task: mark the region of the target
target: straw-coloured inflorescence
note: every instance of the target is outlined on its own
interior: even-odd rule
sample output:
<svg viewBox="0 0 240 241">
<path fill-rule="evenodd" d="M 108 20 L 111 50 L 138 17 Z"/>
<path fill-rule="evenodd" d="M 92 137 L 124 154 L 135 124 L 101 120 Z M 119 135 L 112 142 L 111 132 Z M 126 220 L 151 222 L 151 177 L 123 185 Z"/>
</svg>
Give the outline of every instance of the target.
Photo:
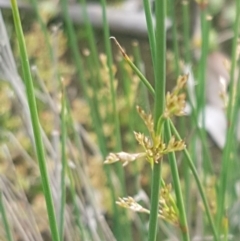
<svg viewBox="0 0 240 241">
<path fill-rule="evenodd" d="M 174 225 L 179 226 L 179 216 L 177 206 L 176 207 L 176 202 L 171 193 L 172 192 L 172 188 L 171 183 L 167 185 L 163 184 L 160 194 L 159 199 L 159 204 L 158 217 Z M 149 214 L 150 212 L 151 211 L 145 208 L 136 201 L 133 197 L 129 196 L 130 197 L 119 198 L 119 199 L 116 203 L 120 206 L 124 208 L 132 210 L 132 211 L 141 213 L 145 213 Z"/>
<path fill-rule="evenodd" d="M 153 164 L 162 161 L 164 155 L 183 150 L 186 146 L 183 140 L 177 140 L 173 135 L 167 143 L 161 134 L 163 129 L 163 125 L 166 120 L 175 116 L 180 116 L 184 115 L 185 101 L 186 97 L 182 90 L 185 88 L 188 75 L 178 76 L 177 83 L 173 91 L 166 94 L 166 98 L 164 111 L 158 122 L 157 130 L 155 130 L 152 114 L 147 114 L 141 107 L 137 106 L 137 111 L 147 128 L 149 135 L 137 132 L 134 132 L 135 138 L 143 149 L 143 151 L 138 153 L 125 153 L 127 152 L 110 153 L 107 157 L 104 163 L 109 164 L 117 162 L 122 162 L 124 166 L 141 158 L 145 158 L 153 167 Z M 159 200 L 159 206 L 158 217 L 163 219 L 175 225 L 179 226 L 179 222 L 178 209 L 174 199 L 171 194 L 172 186 L 163 184 L 161 190 Z M 131 197 L 120 198 L 116 203 L 121 206 L 136 212 L 150 213 L 150 211 L 139 204 Z"/>
</svg>

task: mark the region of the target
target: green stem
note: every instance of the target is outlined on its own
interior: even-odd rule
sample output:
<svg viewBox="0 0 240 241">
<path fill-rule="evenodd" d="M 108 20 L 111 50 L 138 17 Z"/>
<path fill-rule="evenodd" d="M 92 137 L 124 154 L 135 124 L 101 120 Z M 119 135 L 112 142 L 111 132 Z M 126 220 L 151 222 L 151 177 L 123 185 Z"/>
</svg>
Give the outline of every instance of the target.
<svg viewBox="0 0 240 241">
<path fill-rule="evenodd" d="M 188 163 L 189 167 L 192 172 L 197 185 L 199 191 L 201 196 L 206 213 L 212 230 L 214 238 L 215 241 L 218 241 L 218 237 L 217 233 L 212 217 L 209 206 L 207 200 L 207 199 L 204 193 L 204 189 L 203 188 L 196 169 L 194 165 L 190 155 L 187 149 L 185 148 L 183 152 Z M 179 140 L 181 140 L 181 138 L 173 123 L 170 120 L 170 126 L 173 133 L 177 138 Z"/>
<path fill-rule="evenodd" d="M 60 240 L 63 241 L 64 239 L 64 216 L 66 197 L 65 177 L 67 163 L 66 156 L 66 122 L 65 118 L 66 114 L 66 100 L 65 95 L 64 84 L 62 83 L 62 100 L 61 119 L 61 157 L 62 161 L 61 180 L 61 197 L 60 216 L 60 221 L 59 228 Z"/>
<path fill-rule="evenodd" d="M 166 32 L 165 28 L 166 6 L 166 0 L 161 0 L 163 1 L 155 1 L 156 7 L 156 58 L 154 67 L 155 71 L 155 92 L 154 113 L 154 126 L 156 131 L 157 127 L 158 121 L 164 110 L 165 102 L 166 77 Z"/>
<path fill-rule="evenodd" d="M 33 85 L 30 68 L 27 54 L 25 42 L 23 33 L 17 4 L 16 0 L 11 0 L 12 9 L 14 21 L 14 24 L 16 29 L 19 46 L 24 78 L 26 87 L 26 91 L 29 107 L 31 118 L 32 125 L 34 136 L 36 149 L 40 171 L 42 183 L 46 204 L 50 226 L 53 241 L 60 241 L 55 214 L 52 197 L 50 187 L 49 179 L 46 164 L 44 147 L 42 141 L 40 125 L 38 116 L 36 102 L 34 94 L 34 90 Z"/>
<path fill-rule="evenodd" d="M 180 72 L 179 63 L 179 53 L 178 42 L 177 25 L 176 17 L 175 6 L 176 1 L 174 0 L 173 1 L 169 1 L 168 7 L 170 8 L 172 23 L 172 36 L 173 40 L 174 58 L 175 70 L 176 76 L 178 76 Z"/>
<path fill-rule="evenodd" d="M 142 71 L 145 75 L 145 67 L 141 57 L 139 43 L 136 41 L 134 41 L 132 45 L 133 47 L 133 52 L 134 60 L 136 67 Z M 144 107 L 146 109 L 150 109 L 150 105 L 148 96 L 148 92 L 143 83 L 141 82 L 140 81 L 139 90 L 139 96 L 141 96 L 140 100 L 138 100 L 139 105 Z"/>
<path fill-rule="evenodd" d="M 158 128 L 158 122 L 160 118 L 163 113 L 165 104 L 165 96 L 166 74 L 166 32 L 165 28 L 166 6 L 166 0 L 165 0 L 155 2 L 156 6 L 156 40 L 154 62 L 155 84 L 155 89 L 154 114 L 154 126 L 156 132 Z M 158 160 L 158 162 L 154 162 L 152 175 L 151 186 L 151 198 L 150 215 L 149 228 L 148 241 L 155 241 L 157 234 L 158 213 L 159 199 L 160 186 L 161 174 L 161 160 Z M 158 133 L 161 135 L 164 133 Z"/>
<path fill-rule="evenodd" d="M 118 47 L 125 60 L 135 72 L 142 82 L 147 88 L 154 97 L 155 92 L 154 89 L 150 83 L 137 67 L 131 60 L 125 52 L 119 43 L 116 39 L 115 37 L 111 37 L 111 39 L 113 39 L 115 43 Z"/>
<path fill-rule="evenodd" d="M 179 209 L 179 219 L 180 229 L 182 233 L 183 240 L 186 241 L 190 241 L 189 233 L 186 215 L 186 211 L 184 205 L 183 197 L 182 196 L 180 180 L 178 172 L 178 168 L 176 160 L 175 154 L 176 153 L 172 152 L 168 154 L 171 171 L 173 179 L 174 188 L 176 196 L 178 211 Z M 166 122 L 166 136 L 168 141 L 170 141 L 172 135 L 171 134 L 171 133 L 169 121 L 168 119 Z"/>
<path fill-rule="evenodd" d="M 190 41 L 190 22 L 189 18 L 190 14 L 189 9 L 189 2 L 190 1 L 186 0 L 182 2 L 183 18 L 183 31 L 184 45 L 184 49 L 185 63 L 189 63 L 188 64 L 191 62 Z"/>
<path fill-rule="evenodd" d="M 7 241 L 13 241 L 12 234 L 10 228 L 10 226 L 8 222 L 7 215 L 6 213 L 4 204 L 3 199 L 3 194 L 1 190 L 0 191 L 0 211 L 2 215 L 3 225 L 4 229 L 6 233 L 6 235 Z"/>
<path fill-rule="evenodd" d="M 206 80 L 205 82 L 206 74 L 206 64 L 207 58 L 208 50 L 209 26 L 209 21 L 206 19 L 207 15 L 206 9 L 202 9 L 204 10 L 201 10 L 201 32 L 202 38 L 201 52 L 201 56 L 199 64 L 198 73 L 198 93 L 197 91 L 198 96 L 197 100 L 198 106 L 198 113 L 202 110 L 205 105 L 205 86 Z M 204 121 L 200 122 L 204 125 Z"/>
<path fill-rule="evenodd" d="M 219 188 L 218 201 L 217 220 L 217 224 L 220 231 L 221 229 L 221 224 L 224 217 L 225 201 L 227 186 L 228 177 L 229 169 L 231 158 L 231 154 L 234 132 L 234 120 L 236 120 L 236 116 L 238 112 L 237 109 L 236 98 L 237 100 L 237 95 L 236 91 L 240 88 L 237 85 L 240 83 L 236 81 L 235 74 L 236 69 L 237 49 L 239 33 L 240 25 L 240 1 L 238 0 L 236 2 L 236 17 L 234 27 L 234 35 L 232 49 L 231 69 L 230 76 L 230 91 L 229 102 L 227 112 L 228 127 L 229 127 L 227 131 L 226 142 L 223 152 L 222 165 L 221 170 Z"/>
<path fill-rule="evenodd" d="M 100 68 L 98 56 L 98 53 L 95 41 L 96 38 L 95 38 L 93 30 L 87 11 L 87 7 L 86 0 L 78 0 L 78 1 L 81 5 L 82 13 L 79 13 L 83 15 L 85 23 L 86 33 L 87 40 L 89 44 L 91 54 L 93 62 L 92 64 L 94 65 L 96 71 L 98 76 L 96 77 L 100 79 L 100 74 L 99 76 Z"/>
<path fill-rule="evenodd" d="M 207 136 L 205 128 L 205 113 L 204 108 L 206 104 L 205 102 L 206 98 L 206 75 L 207 60 L 209 41 L 209 33 L 211 17 L 207 16 L 207 9 L 202 9 L 201 12 L 201 29 L 202 38 L 201 53 L 201 57 L 199 65 L 198 74 L 198 90 L 197 94 L 198 98 L 197 104 L 198 102 L 197 111 L 197 115 L 199 115 L 201 111 L 202 112 L 201 121 L 200 119 L 201 126 L 200 128 L 202 144 L 205 145 L 207 144 Z M 208 173 L 212 174 L 212 164 L 211 159 L 209 159 L 206 155 L 206 153 L 203 149 L 203 162 L 204 170 Z"/>
<path fill-rule="evenodd" d="M 154 241 L 156 240 L 157 232 L 158 215 L 159 195 L 160 188 L 161 172 L 161 159 L 158 163 L 154 163 L 152 174 L 151 183 L 151 200 L 150 213 L 149 226 L 148 237 L 148 241 Z"/>
<path fill-rule="evenodd" d="M 155 60 L 156 48 L 156 43 L 154 29 L 152 18 L 153 15 L 152 14 L 151 10 L 150 1 L 148 0 L 143 0 L 145 15 L 147 24 L 150 47 L 152 59 L 153 66 L 155 64 L 156 58 Z"/>
</svg>

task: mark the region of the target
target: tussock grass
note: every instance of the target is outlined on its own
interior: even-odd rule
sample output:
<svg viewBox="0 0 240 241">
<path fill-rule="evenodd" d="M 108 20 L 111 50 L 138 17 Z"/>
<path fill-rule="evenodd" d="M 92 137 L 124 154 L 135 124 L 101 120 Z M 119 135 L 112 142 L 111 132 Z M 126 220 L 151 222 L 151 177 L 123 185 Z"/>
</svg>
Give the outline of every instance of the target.
<svg viewBox="0 0 240 241">
<path fill-rule="evenodd" d="M 116 38 L 110 35 L 107 12 L 108 5 L 105 0 L 98 2 L 102 12 L 103 36 L 100 41 L 104 44 L 104 53 L 99 52 L 96 44 L 99 40 L 91 24 L 87 11 L 88 2 L 84 0 L 78 1 L 82 6 L 81 13 L 86 21 L 79 34 L 71 19 L 68 10 L 68 1 L 60 0 L 64 27 L 54 26 L 51 30 L 47 28 L 47 14 L 40 9 L 37 0 L 30 1 L 38 19 L 29 33 L 23 33 L 16 0 L 11 0 L 16 36 L 16 41 L 12 40 L 19 48 L 12 50 L 2 15 L 0 17 L 0 34 L 2 41 L 0 45 L 0 98 L 3 108 L 0 112 L 1 133 L 0 138 L 0 210 L 1 216 L 0 239 L 9 241 L 16 240 L 88 240 L 92 241 L 171 240 L 237 240 L 240 234 L 239 223 L 239 170 L 237 130 L 239 99 L 238 46 L 240 6 L 237 0 L 231 55 L 229 96 L 225 112 L 226 120 L 226 139 L 224 149 L 220 150 L 221 160 L 216 165 L 207 133 L 206 108 L 208 104 L 205 97 L 208 69 L 207 60 L 211 49 L 210 36 L 213 25 L 209 16 L 212 7 L 201 1 L 196 3 L 172 1 L 156 1 L 154 13 L 148 0 L 142 0 L 148 29 L 149 51 L 154 79 L 149 81 L 146 76 L 138 42 L 131 43 L 133 56 L 124 49 L 124 45 Z M 193 7 L 198 9 L 196 16 L 199 20 L 200 38 L 196 41 L 199 45 L 196 52 L 191 49 L 192 40 L 190 31 Z M 174 65 L 174 87 L 170 92 L 165 89 L 169 80 L 168 69 Z M 173 24 L 168 39 L 165 22 L 169 16 Z M 83 50 L 79 41 L 83 32 L 86 47 Z M 168 52 L 172 53 L 174 57 L 171 63 L 167 62 Z M 191 110 L 185 118 L 187 101 Z M 178 17 L 184 23 L 179 30 Z M 182 15 L 176 15 L 178 5 Z M 174 49 L 167 48 L 170 41 Z M 112 52 L 112 44 L 117 51 Z M 184 74 L 184 68 L 188 68 L 188 72 Z M 196 85 L 190 86 L 192 80 Z M 153 13 L 156 21 L 152 21 Z M 19 63 L 14 59 L 20 59 Z"/>
</svg>

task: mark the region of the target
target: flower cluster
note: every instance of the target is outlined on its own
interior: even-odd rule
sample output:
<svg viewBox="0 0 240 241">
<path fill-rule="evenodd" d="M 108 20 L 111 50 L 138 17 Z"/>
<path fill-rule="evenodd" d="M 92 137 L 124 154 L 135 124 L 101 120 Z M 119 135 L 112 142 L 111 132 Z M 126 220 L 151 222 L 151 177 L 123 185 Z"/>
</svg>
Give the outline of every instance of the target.
<svg viewBox="0 0 240 241">
<path fill-rule="evenodd" d="M 182 75 L 184 76 L 179 76 L 177 80 L 177 84 L 173 91 L 171 93 L 169 92 L 167 93 L 166 98 L 166 105 L 165 110 L 163 116 L 165 118 L 169 118 L 173 116 L 173 115 L 177 116 L 181 116 L 185 114 L 184 111 L 186 103 L 185 101 L 186 97 L 185 93 L 181 93 L 182 89 L 186 86 L 186 84 L 188 77 L 187 75 Z"/>
<path fill-rule="evenodd" d="M 158 217 L 174 225 L 179 226 L 179 221 L 178 210 L 174 199 L 171 194 L 172 190 L 171 184 L 167 185 L 164 184 L 162 188 L 161 189 L 159 200 L 159 204 Z M 135 199 L 131 197 L 125 197 L 123 198 L 119 198 L 119 199 L 116 203 L 120 206 L 127 209 L 131 210 L 135 212 L 147 213 L 148 215 L 151 211 L 147 209 L 138 203 L 137 203 Z"/>
<path fill-rule="evenodd" d="M 173 224 L 178 226 L 179 225 L 179 221 L 178 210 L 175 201 L 172 196 L 171 194 L 172 190 L 172 188 L 171 184 L 167 184 L 169 185 L 164 185 L 161 187 L 159 199 L 159 212 L 158 210 L 159 217 Z"/>
<path fill-rule="evenodd" d="M 156 136 L 153 141 L 151 138 L 147 137 L 143 134 L 134 132 L 135 136 L 136 139 L 141 146 L 143 146 L 144 149 L 146 154 L 147 159 L 151 164 L 152 162 L 152 160 L 157 163 L 163 156 L 171 152 L 180 151 L 184 149 L 185 148 L 185 144 L 184 141 L 180 140 L 180 141 L 175 140 L 175 138 L 173 135 L 172 137 L 168 143 L 166 145 L 160 137 L 156 138 Z"/>
<path fill-rule="evenodd" d="M 139 158 L 144 157 L 152 164 L 155 162 L 156 163 L 161 160 L 163 156 L 171 152 L 181 151 L 185 148 L 185 144 L 183 140 L 176 140 L 174 136 L 172 136 L 169 142 L 165 143 L 161 136 L 154 131 L 154 123 L 153 118 L 151 114 L 147 114 L 141 107 L 137 106 L 136 108 L 139 115 L 143 121 L 149 132 L 149 137 L 141 133 L 134 132 L 135 137 L 137 141 L 143 148 L 144 152 L 130 154 L 125 152 L 114 153 L 110 153 L 107 157 L 104 163 L 109 164 L 120 161 L 124 166 L 134 161 Z M 189 76 L 186 75 L 178 77 L 176 86 L 171 93 L 168 92 L 166 96 L 166 103 L 165 110 L 162 117 L 160 119 L 160 129 L 162 128 L 163 120 L 170 118 L 174 115 L 179 116 L 184 115 L 185 101 L 185 94 L 181 93 L 182 89 L 186 86 L 186 82 L 188 77 Z"/>
<path fill-rule="evenodd" d="M 154 125 L 154 121 L 152 115 L 146 113 L 141 107 L 137 106 L 137 111 L 147 128 L 149 134 L 147 137 L 144 133 L 134 132 L 135 138 L 142 147 L 144 151 L 137 153 L 125 153 L 127 152 L 110 153 L 107 157 L 104 163 L 109 164 L 121 161 L 124 166 L 140 158 L 144 158 L 152 165 L 162 160 L 164 155 L 166 155 L 171 152 L 181 151 L 186 147 L 183 140 L 176 140 L 173 135 L 168 142 L 165 142 L 162 134 L 165 121 L 173 116 L 182 116 L 184 113 L 186 95 L 182 91 L 186 84 L 188 76 L 185 75 L 178 78 L 176 86 L 171 93 L 169 91 L 166 96 L 165 109 L 156 126 Z M 179 226 L 179 222 L 178 209 L 174 199 L 171 194 L 172 189 L 170 185 L 163 184 L 160 192 L 158 216 L 163 219 L 175 225 Z M 130 197 L 124 197 L 126 198 L 121 198 L 115 203 L 125 208 L 138 212 L 150 213 L 150 210 L 146 209 L 136 202 L 134 198 Z"/>
<path fill-rule="evenodd" d="M 120 152 L 118 153 L 110 153 L 107 157 L 104 163 L 105 164 L 111 164 L 119 161 L 123 162 L 123 166 L 125 166 L 130 162 L 132 162 L 141 157 L 145 157 L 146 156 L 145 153 L 134 153 L 132 154 L 124 152 Z"/>
<path fill-rule="evenodd" d="M 120 198 L 119 197 L 119 201 L 116 202 L 119 206 L 129 209 L 136 212 L 149 213 L 151 212 L 149 210 L 144 208 L 133 199 L 135 198 L 133 198 L 129 196 L 130 197 Z"/>
</svg>

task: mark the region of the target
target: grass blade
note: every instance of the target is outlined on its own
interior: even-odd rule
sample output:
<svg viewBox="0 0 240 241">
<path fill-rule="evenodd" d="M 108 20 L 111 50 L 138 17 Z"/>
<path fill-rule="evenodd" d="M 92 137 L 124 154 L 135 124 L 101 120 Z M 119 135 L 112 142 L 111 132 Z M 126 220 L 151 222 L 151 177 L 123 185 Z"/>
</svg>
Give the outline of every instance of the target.
<svg viewBox="0 0 240 241">
<path fill-rule="evenodd" d="M 35 98 L 33 84 L 30 69 L 26 48 L 24 37 L 21 24 L 18 8 L 16 0 L 11 0 L 12 9 L 14 21 L 14 24 L 16 29 L 19 46 L 22 66 L 25 83 L 27 96 L 31 118 L 35 142 L 35 146 L 38 159 L 39 167 L 41 175 L 42 185 L 44 193 L 47 209 L 49 221 L 52 237 L 54 241 L 60 241 L 59 236 L 53 202 L 50 188 L 50 184 L 46 166 L 45 152 L 42 140 L 40 127 Z"/>
<path fill-rule="evenodd" d="M 156 134 L 162 135 L 162 133 L 157 133 L 159 119 L 163 113 L 165 104 L 165 96 L 166 74 L 166 32 L 165 28 L 166 8 L 166 0 L 160 1 L 155 1 L 156 7 L 156 41 L 155 50 L 156 50 L 154 58 L 155 60 L 154 64 L 155 80 L 155 89 L 154 112 L 154 127 Z M 149 228 L 148 241 L 152 241 L 156 240 L 157 230 L 158 217 L 159 195 L 160 190 L 161 170 L 161 160 L 158 160 L 158 163 L 154 162 L 152 174 L 151 187 L 151 202 L 150 215 Z"/>
<path fill-rule="evenodd" d="M 3 194 L 1 190 L 0 193 L 0 211 L 2 215 L 2 218 L 5 232 L 6 232 L 7 241 L 13 241 L 11 230 L 8 222 L 7 216 L 4 205 L 3 198 Z"/>
</svg>

